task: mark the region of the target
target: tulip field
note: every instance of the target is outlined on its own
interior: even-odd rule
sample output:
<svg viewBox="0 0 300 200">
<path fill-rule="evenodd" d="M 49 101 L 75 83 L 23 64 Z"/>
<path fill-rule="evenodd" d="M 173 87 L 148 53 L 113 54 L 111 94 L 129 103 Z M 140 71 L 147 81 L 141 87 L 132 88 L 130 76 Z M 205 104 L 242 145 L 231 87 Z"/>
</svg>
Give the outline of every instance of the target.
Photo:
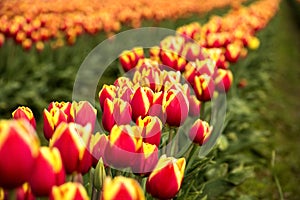
<svg viewBox="0 0 300 200">
<path fill-rule="evenodd" d="M 159 199 L 197 200 L 232 199 L 245 200 L 268 199 L 299 199 L 300 164 L 298 143 L 299 139 L 299 105 L 300 11 L 300 0 L 226 0 L 206 1 L 202 0 L 172 1 L 120 1 L 73 0 L 66 2 L 61 0 L 43 1 L 31 0 L 17 1 L 1 0 L 0 8 L 0 200 L 27 200 L 40 199 L 63 200 L 132 200 Z"/>
</svg>

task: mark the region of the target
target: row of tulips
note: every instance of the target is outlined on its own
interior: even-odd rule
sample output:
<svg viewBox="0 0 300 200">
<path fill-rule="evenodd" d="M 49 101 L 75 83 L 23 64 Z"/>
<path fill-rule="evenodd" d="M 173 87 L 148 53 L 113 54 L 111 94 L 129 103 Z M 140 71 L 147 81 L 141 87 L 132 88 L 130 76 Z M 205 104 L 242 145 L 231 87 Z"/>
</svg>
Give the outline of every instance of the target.
<svg viewBox="0 0 300 200">
<path fill-rule="evenodd" d="M 203 106 L 217 96 L 228 91 L 232 83 L 232 74 L 225 63 L 231 60 L 221 60 L 222 54 L 217 52 L 225 47 L 205 48 L 187 38 L 186 34 L 166 37 L 158 47 L 154 47 L 149 50 L 150 57 L 146 59 L 143 48 L 135 48 L 120 55 L 120 62 L 127 76 L 120 77 L 111 85 L 104 85 L 99 92 L 99 101 L 101 109 L 101 126 L 97 128 L 97 110 L 89 103 L 85 101 L 75 102 L 52 102 L 43 112 L 43 130 L 44 136 L 49 142 L 47 146 L 41 146 L 37 135 L 35 118 L 31 110 L 27 107 L 19 107 L 12 114 L 13 119 L 0 121 L 0 177 L 0 199 L 33 199 L 37 197 L 47 197 L 51 199 L 145 199 L 146 194 L 158 199 L 170 199 L 176 196 L 180 189 L 181 185 L 196 152 L 209 141 L 213 133 L 213 128 L 208 122 L 204 121 Z M 181 147 L 181 138 L 188 138 L 191 147 L 183 155 L 176 158 L 176 149 Z M 240 18 L 255 6 L 271 5 L 270 0 L 262 0 L 247 8 L 242 8 L 243 14 L 234 16 Z M 177 131 L 190 120 L 193 121 L 183 133 Z M 83 176 L 89 172 L 92 178 L 88 183 L 83 181 Z M 259 17 L 263 19 L 268 18 L 273 15 L 265 13 L 268 17 Z M 230 40 L 226 47 L 231 44 Z M 182 135 L 177 137 L 173 134 Z"/>
<path fill-rule="evenodd" d="M 65 44 L 65 38 L 68 44 L 75 44 L 77 36 L 85 33 L 94 34 L 102 30 L 108 33 L 117 32 L 121 29 L 121 24 L 129 24 L 133 27 L 139 27 L 143 19 L 149 19 L 159 21 L 166 19 L 175 19 L 188 13 L 204 13 L 214 8 L 227 6 L 233 2 L 240 2 L 244 0 L 203 1 L 190 0 L 183 3 L 177 0 L 171 3 L 156 0 L 151 2 L 143 0 L 135 1 L 130 3 L 123 1 L 110 1 L 102 2 L 92 0 L 86 1 L 73 0 L 66 5 L 62 0 L 38 2 L 35 0 L 28 0 L 20 2 L 6 1 L 1 2 L 0 17 L 0 48 L 7 37 L 12 37 L 16 42 L 21 44 L 24 49 L 29 49 L 34 45 L 38 51 L 44 50 L 44 41 L 54 38 L 58 39 L 51 44 L 54 49 Z"/>
</svg>

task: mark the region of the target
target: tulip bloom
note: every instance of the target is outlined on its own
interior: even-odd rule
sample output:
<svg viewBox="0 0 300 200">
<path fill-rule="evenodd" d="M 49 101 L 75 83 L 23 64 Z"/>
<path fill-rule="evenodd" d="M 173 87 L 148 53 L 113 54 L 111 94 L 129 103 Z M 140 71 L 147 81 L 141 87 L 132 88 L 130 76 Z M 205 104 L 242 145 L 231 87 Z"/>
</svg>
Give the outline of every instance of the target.
<svg viewBox="0 0 300 200">
<path fill-rule="evenodd" d="M 147 87 L 139 87 L 135 92 L 133 96 L 131 101 L 132 113 L 132 117 L 135 121 L 139 116 L 144 117 L 149 114 L 148 113 L 153 101 L 153 93 L 151 89 Z"/>
<path fill-rule="evenodd" d="M 143 119 L 140 117 L 138 118 L 136 123 L 137 125 L 138 126 L 142 128 L 142 132 L 143 142 L 152 144 L 157 146 L 157 148 L 160 144 L 161 135 L 162 127 L 162 123 L 158 117 L 154 116 L 147 116 Z"/>
<path fill-rule="evenodd" d="M 211 77 L 205 74 L 204 75 L 196 76 L 194 79 L 194 90 L 196 95 L 198 99 L 199 100 L 204 102 L 206 101 L 210 101 L 212 98 L 214 93 L 215 87 L 213 80 Z"/>
<path fill-rule="evenodd" d="M 65 173 L 60 154 L 57 148 L 53 148 L 51 149 L 47 147 L 41 147 L 35 165 L 34 172 L 31 176 L 29 182 L 30 185 L 33 193 L 37 196 L 47 196 L 50 194 L 51 190 L 54 185 L 60 185 L 64 183 L 65 181 Z"/>
<path fill-rule="evenodd" d="M 32 110 L 30 108 L 23 106 L 18 107 L 14 112 L 13 110 L 12 117 L 15 119 L 19 119 L 21 118 L 26 120 L 31 124 L 34 129 L 36 129 L 36 123 Z"/>
<path fill-rule="evenodd" d="M 190 140 L 199 145 L 203 145 L 207 142 L 210 137 L 212 130 L 208 123 L 199 119 L 197 119 L 192 126 L 189 132 L 189 136 Z"/>
<path fill-rule="evenodd" d="M 233 80 L 233 76 L 231 71 L 230 70 L 218 69 L 217 74 L 217 76 L 214 81 L 216 86 L 216 90 L 220 92 L 228 92 L 232 84 Z"/>
<path fill-rule="evenodd" d="M 117 200 L 121 199 L 128 200 L 145 200 L 145 197 L 142 189 L 136 180 L 134 179 L 121 176 L 118 176 L 113 179 L 109 177 L 106 178 L 104 182 L 103 190 L 101 198 L 101 200 Z"/>
<path fill-rule="evenodd" d="M 107 164 L 117 168 L 122 168 L 131 167 L 135 161 L 136 157 L 137 157 L 141 147 L 142 147 L 142 141 L 141 132 L 140 128 L 136 126 L 124 125 L 116 125 L 111 129 L 109 137 L 109 141 L 106 146 L 105 153 L 105 160 Z"/>
<path fill-rule="evenodd" d="M 189 110 L 189 106 L 187 97 L 184 95 L 182 91 L 178 90 L 170 89 L 165 94 L 165 96 L 163 102 L 163 111 L 166 115 L 166 122 L 171 126 L 180 126 L 186 119 L 188 115 Z"/>
<path fill-rule="evenodd" d="M 113 100 L 116 97 L 117 87 L 113 85 L 107 85 L 105 83 L 99 93 L 99 100 L 102 111 L 104 107 L 104 103 L 105 99 Z"/>
<path fill-rule="evenodd" d="M 60 123 L 64 122 L 68 122 L 67 116 L 63 111 L 56 107 L 54 107 L 49 111 L 45 109 L 44 110 L 43 114 L 44 122 L 43 130 L 45 138 L 48 140 L 51 138 L 56 128 Z"/>
<path fill-rule="evenodd" d="M 78 172 L 83 174 L 89 171 L 91 167 L 92 163 L 92 159 L 90 146 L 91 132 L 91 125 L 89 124 L 84 127 L 78 124 L 72 123 L 62 123 L 58 126 L 53 135 L 50 141 L 50 147 L 56 147 L 60 152 L 63 164 L 68 175 L 74 172 Z"/>
<path fill-rule="evenodd" d="M 158 147 L 155 145 L 143 142 L 142 146 L 138 154 L 136 154 L 137 156 L 134 163 L 131 168 L 134 173 L 142 175 L 148 175 L 152 172 L 158 161 Z"/>
<path fill-rule="evenodd" d="M 100 158 L 102 158 L 103 161 L 104 159 L 104 154 L 106 146 L 108 141 L 108 137 L 104 134 L 100 134 L 98 131 L 96 134 L 92 135 L 91 144 L 93 160 L 93 167 L 97 167 L 96 166 Z M 104 162 L 105 164 L 105 161 Z"/>
<path fill-rule="evenodd" d="M 0 165 L 0 187 L 7 189 L 11 189 L 20 186 L 24 183 L 28 181 L 31 176 L 34 172 L 34 166 L 38 155 L 39 147 L 39 141 L 35 131 L 31 125 L 26 120 L 22 119 L 16 120 L 0 120 L 0 156 L 1 160 Z"/>
<path fill-rule="evenodd" d="M 164 154 L 159 160 L 155 168 L 150 175 L 147 180 L 146 185 L 146 191 L 151 194 L 154 198 L 163 199 L 171 199 L 177 194 L 180 189 L 183 180 L 186 163 L 185 158 L 176 159 L 172 157 L 166 157 Z"/>
<path fill-rule="evenodd" d="M 97 110 L 87 101 L 81 101 L 77 102 L 73 102 L 72 105 L 71 109 L 71 113 L 73 116 L 74 122 L 83 126 L 85 126 L 89 123 L 90 124 L 92 129 L 91 130 L 93 133 L 94 129 L 96 120 Z"/>
<path fill-rule="evenodd" d="M 74 120 L 72 115 L 71 112 L 72 103 L 68 102 L 63 102 L 64 101 L 60 102 L 51 102 L 48 106 L 47 110 L 50 111 L 54 108 L 58 108 L 59 110 L 64 111 L 62 112 L 66 115 L 67 121 L 68 122 L 73 122 Z"/>
<path fill-rule="evenodd" d="M 143 49 L 142 47 L 137 47 L 130 51 L 127 50 L 122 52 L 122 53 L 119 58 L 121 64 L 125 72 L 129 71 L 130 70 L 135 67 L 139 60 L 139 59 L 144 58 L 144 54 Z"/>
<path fill-rule="evenodd" d="M 55 186 L 53 187 L 50 195 L 49 194 L 49 199 L 52 200 L 68 200 L 72 199 L 77 200 L 89 200 L 88 194 L 87 193 L 85 189 L 80 183 L 74 182 L 68 182 L 64 184 L 59 186 Z"/>
<path fill-rule="evenodd" d="M 132 110 L 132 109 L 129 103 L 122 100 L 122 99 L 117 98 L 112 101 L 108 99 L 105 100 L 104 105 L 102 119 L 102 123 L 105 130 L 110 131 L 115 124 L 120 125 L 128 124 L 131 122 Z"/>
</svg>

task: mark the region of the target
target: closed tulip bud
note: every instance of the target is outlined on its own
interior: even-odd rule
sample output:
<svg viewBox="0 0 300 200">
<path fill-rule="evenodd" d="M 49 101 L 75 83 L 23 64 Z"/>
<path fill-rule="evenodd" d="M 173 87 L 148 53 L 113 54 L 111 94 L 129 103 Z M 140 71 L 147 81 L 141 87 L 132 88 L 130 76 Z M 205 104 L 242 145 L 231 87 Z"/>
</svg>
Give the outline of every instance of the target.
<svg viewBox="0 0 300 200">
<path fill-rule="evenodd" d="M 232 63 L 238 62 L 237 61 L 240 56 L 242 49 L 241 45 L 238 43 L 232 43 L 228 45 L 227 45 L 225 53 L 226 60 L 227 60 Z"/>
<path fill-rule="evenodd" d="M 152 144 L 157 146 L 157 148 L 160 144 L 161 135 L 162 127 L 162 123 L 160 119 L 158 117 L 154 116 L 146 116 L 145 118 L 141 118 L 141 117 L 138 118 L 136 123 L 137 125 L 138 126 L 142 128 L 142 132 L 143 142 Z"/>
<path fill-rule="evenodd" d="M 94 130 L 96 120 L 97 110 L 87 101 L 81 101 L 79 102 L 74 102 L 72 103 L 71 112 L 73 114 L 74 122 L 83 126 L 90 124 L 92 129 L 91 131 L 93 132 Z"/>
<path fill-rule="evenodd" d="M 117 87 L 113 85 L 107 85 L 105 83 L 99 93 L 99 100 L 102 111 L 104 107 L 104 103 L 105 99 L 113 100 L 116 97 Z"/>
<path fill-rule="evenodd" d="M 138 59 L 144 58 L 143 48 L 139 47 L 137 47 L 130 51 L 123 51 L 119 58 L 121 64 L 125 72 L 126 72 L 134 68 L 138 62 L 140 60 Z"/>
<path fill-rule="evenodd" d="M 216 90 L 220 92 L 228 92 L 232 84 L 233 80 L 233 76 L 231 71 L 230 70 L 218 69 L 217 72 L 217 77 L 215 79 Z"/>
<path fill-rule="evenodd" d="M 54 107 L 49 111 L 45 109 L 44 110 L 43 114 L 44 124 L 43 129 L 44 135 L 47 140 L 51 139 L 55 130 L 61 122 L 68 122 L 67 116 L 63 111 L 56 107 Z"/>
<path fill-rule="evenodd" d="M 69 174 L 76 172 L 84 174 L 91 168 L 92 164 L 92 158 L 90 146 L 91 132 L 91 126 L 92 125 L 88 124 L 84 127 L 78 124 L 74 123 L 62 123 L 58 126 L 53 135 L 50 141 L 50 147 L 56 147 L 60 152 L 63 164 L 68 175 Z"/>
<path fill-rule="evenodd" d="M 140 149 L 139 153 L 138 153 L 134 163 L 131 168 L 134 173 L 141 175 L 146 175 L 146 176 L 150 174 L 156 165 L 158 161 L 158 147 L 155 145 L 149 143 L 145 143 L 143 142 L 142 146 Z"/>
<path fill-rule="evenodd" d="M 132 113 L 132 117 L 135 121 L 139 116 L 143 117 L 147 116 L 150 108 L 152 104 L 153 100 L 153 93 L 151 89 L 147 87 L 139 87 L 135 92 L 133 96 L 131 101 Z"/>
<path fill-rule="evenodd" d="M 121 199 L 128 200 L 145 200 L 145 197 L 142 189 L 138 183 L 135 179 L 128 178 L 126 177 L 118 176 L 113 179 L 109 177 L 106 178 L 104 183 L 103 190 L 101 198 L 101 200 L 117 200 Z"/>
<path fill-rule="evenodd" d="M 105 151 L 105 160 L 107 164 L 117 168 L 124 168 L 131 167 L 135 161 L 135 159 L 142 145 L 142 141 L 141 132 L 140 128 L 136 126 L 124 125 L 122 125 L 118 126 L 116 125 L 111 129 L 109 137 L 109 141 L 107 144 Z"/>
<path fill-rule="evenodd" d="M 104 134 L 100 134 L 98 131 L 96 134 L 92 135 L 91 144 L 93 159 L 93 165 L 95 168 L 99 160 L 100 159 L 104 160 L 104 152 L 108 141 L 108 137 Z"/>
<path fill-rule="evenodd" d="M 105 167 L 103 162 L 102 158 L 100 158 L 95 168 L 94 181 L 93 179 L 94 187 L 101 191 L 104 183 L 104 181 L 106 177 Z"/>
<path fill-rule="evenodd" d="M 165 94 L 163 102 L 163 112 L 165 113 L 166 117 L 166 122 L 171 126 L 180 126 L 186 119 L 188 115 L 189 110 L 189 106 L 187 97 L 186 96 L 182 91 L 178 90 L 170 89 Z"/>
<path fill-rule="evenodd" d="M 36 123 L 33 113 L 30 108 L 23 106 L 18 107 L 14 112 L 13 110 L 12 117 L 15 119 L 21 119 L 19 118 L 27 120 L 32 126 L 35 130 L 36 128 Z"/>
<path fill-rule="evenodd" d="M 207 142 L 210 137 L 212 130 L 208 123 L 199 119 L 197 119 L 192 126 L 189 132 L 189 136 L 190 140 L 199 145 L 203 145 Z"/>
<path fill-rule="evenodd" d="M 88 194 L 87 193 L 85 189 L 80 183 L 74 182 L 68 182 L 64 184 L 59 186 L 54 186 L 51 191 L 51 195 L 50 193 L 49 198 L 51 200 L 71 200 L 69 199 L 78 200 L 89 200 Z"/>
<path fill-rule="evenodd" d="M 178 192 L 180 190 L 184 175 L 185 168 L 186 164 L 185 158 L 176 159 L 172 157 L 167 157 L 164 155 L 162 156 L 161 156 L 155 168 L 149 176 L 146 183 L 146 191 L 151 194 L 154 198 L 163 199 L 172 199 Z"/>
<path fill-rule="evenodd" d="M 0 120 L 0 156 L 1 160 L 0 165 L 0 187 L 7 189 L 11 189 L 20 186 L 24 183 L 28 181 L 31 176 L 34 172 L 34 166 L 36 159 L 38 155 L 39 145 L 39 141 L 35 131 L 31 125 L 26 120 L 22 119 L 16 120 Z"/>
<path fill-rule="evenodd" d="M 132 110 L 132 109 L 129 103 L 118 98 L 117 98 L 112 101 L 108 99 L 105 100 L 104 105 L 102 119 L 102 123 L 105 130 L 110 131 L 115 124 L 120 125 L 128 124 L 131 122 Z"/>
<path fill-rule="evenodd" d="M 53 148 L 51 149 L 47 147 L 41 147 L 35 164 L 34 171 L 30 178 L 29 183 L 31 187 L 32 191 L 35 196 L 47 196 L 50 194 L 51 190 L 54 185 L 60 185 L 64 183 L 65 181 L 65 173 L 60 154 L 57 148 Z"/>
<path fill-rule="evenodd" d="M 189 107 L 190 107 L 189 111 L 189 115 L 192 116 L 198 116 L 200 115 L 201 105 L 201 101 L 199 101 L 195 95 L 190 95 L 189 100 Z"/>
<path fill-rule="evenodd" d="M 199 100 L 203 102 L 208 101 L 210 101 L 213 97 L 214 92 L 215 88 L 215 86 L 212 78 L 209 76 L 205 74 L 204 75 L 196 76 L 194 79 L 194 90 L 196 95 L 198 99 Z"/>
</svg>

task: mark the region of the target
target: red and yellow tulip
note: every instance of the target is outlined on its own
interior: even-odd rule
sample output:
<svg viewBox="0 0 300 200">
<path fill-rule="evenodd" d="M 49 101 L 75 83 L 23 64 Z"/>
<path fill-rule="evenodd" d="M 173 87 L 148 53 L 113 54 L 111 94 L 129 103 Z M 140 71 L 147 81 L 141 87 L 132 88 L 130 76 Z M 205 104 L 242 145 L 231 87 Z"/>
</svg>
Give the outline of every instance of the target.
<svg viewBox="0 0 300 200">
<path fill-rule="evenodd" d="M 80 183 L 74 182 L 68 182 L 59 186 L 55 186 L 53 187 L 49 196 L 49 199 L 52 200 L 68 200 L 72 199 L 77 200 L 88 200 L 90 199 L 84 187 Z"/>
<path fill-rule="evenodd" d="M 189 136 L 190 140 L 199 145 L 203 145 L 207 142 L 210 137 L 212 130 L 212 129 L 206 121 L 203 121 L 199 119 L 197 119 L 192 126 L 189 132 Z"/>
<path fill-rule="evenodd" d="M 21 106 L 19 107 L 14 111 L 13 110 L 12 117 L 15 119 L 21 119 L 19 118 L 27 120 L 32 126 L 35 130 L 36 128 L 36 122 L 32 111 L 29 107 Z"/>
</svg>

